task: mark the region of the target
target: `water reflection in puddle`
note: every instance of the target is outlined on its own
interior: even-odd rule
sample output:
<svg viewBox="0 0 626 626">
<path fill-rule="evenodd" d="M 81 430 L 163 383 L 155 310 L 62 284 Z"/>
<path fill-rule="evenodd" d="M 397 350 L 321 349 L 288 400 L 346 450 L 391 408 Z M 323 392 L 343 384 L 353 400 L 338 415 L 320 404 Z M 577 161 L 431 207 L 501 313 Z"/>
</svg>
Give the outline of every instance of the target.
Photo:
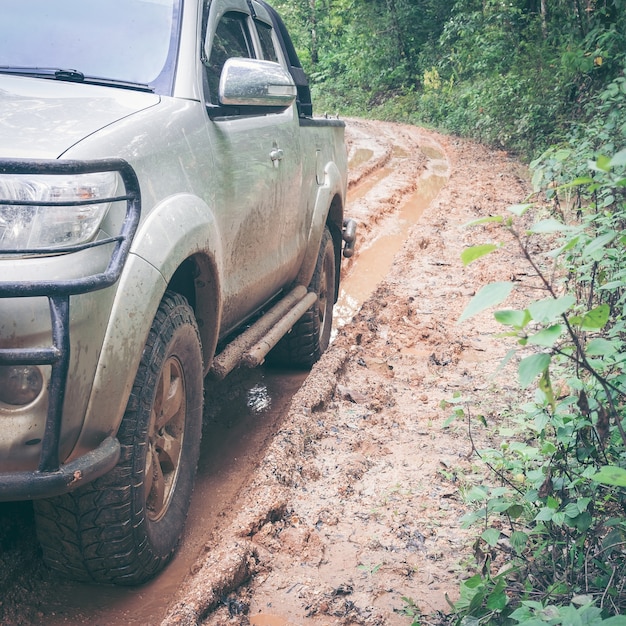
<svg viewBox="0 0 626 626">
<path fill-rule="evenodd" d="M 434 147 L 426 146 L 420 149 L 430 160 L 428 170 L 421 180 L 418 189 L 407 198 L 400 207 L 398 213 L 391 216 L 383 226 L 383 232 L 364 249 L 360 251 L 357 265 L 343 277 L 338 301 L 334 310 L 335 330 L 349 323 L 364 301 L 370 296 L 392 266 L 393 258 L 402 246 L 410 229 L 419 219 L 424 211 L 436 197 L 448 180 L 448 164 L 442 154 Z M 363 192 L 360 187 L 355 190 L 352 200 L 363 196 L 369 189 Z M 375 184 L 381 180 L 382 176 L 376 179 Z"/>
<path fill-rule="evenodd" d="M 258 414 L 263 413 L 271 408 L 272 400 L 269 390 L 265 384 L 258 383 L 248 390 L 246 405 L 251 412 Z"/>
<path fill-rule="evenodd" d="M 360 148 L 355 151 L 354 155 L 350 159 L 348 166 L 350 168 L 355 168 L 365 163 L 371 159 L 373 155 L 373 150 L 364 148 Z"/>
</svg>

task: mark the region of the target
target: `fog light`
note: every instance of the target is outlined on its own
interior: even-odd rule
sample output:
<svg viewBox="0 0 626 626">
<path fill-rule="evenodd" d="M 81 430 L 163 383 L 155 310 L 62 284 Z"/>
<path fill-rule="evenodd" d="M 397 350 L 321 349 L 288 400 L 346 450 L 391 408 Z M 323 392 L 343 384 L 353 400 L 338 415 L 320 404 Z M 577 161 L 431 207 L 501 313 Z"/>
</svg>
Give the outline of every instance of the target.
<svg viewBox="0 0 626 626">
<path fill-rule="evenodd" d="M 0 402 L 15 406 L 21 406 L 29 404 L 37 398 L 41 391 L 43 386 L 43 377 L 38 367 L 32 366 L 0 366 Z"/>
</svg>

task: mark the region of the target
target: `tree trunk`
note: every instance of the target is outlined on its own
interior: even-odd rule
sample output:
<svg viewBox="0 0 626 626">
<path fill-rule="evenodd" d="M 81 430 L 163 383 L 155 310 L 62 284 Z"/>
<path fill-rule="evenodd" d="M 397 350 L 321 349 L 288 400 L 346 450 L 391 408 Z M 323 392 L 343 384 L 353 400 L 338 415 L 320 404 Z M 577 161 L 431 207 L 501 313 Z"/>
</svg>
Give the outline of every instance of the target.
<svg viewBox="0 0 626 626">
<path fill-rule="evenodd" d="M 387 7 L 389 12 L 391 16 L 392 25 L 398 44 L 399 52 L 401 57 L 406 58 L 407 54 L 402 33 L 399 22 L 398 18 L 396 5 L 395 0 L 387 0 Z"/>
<path fill-rule="evenodd" d="M 540 11 L 542 28 L 542 32 L 544 39 L 547 37 L 547 15 L 546 0 L 541 0 L 540 5 Z"/>
<path fill-rule="evenodd" d="M 319 58 L 318 50 L 317 31 L 317 27 L 316 0 L 309 0 L 310 18 L 310 26 L 311 46 L 310 50 L 311 58 L 311 62 L 313 66 L 317 65 Z"/>
</svg>

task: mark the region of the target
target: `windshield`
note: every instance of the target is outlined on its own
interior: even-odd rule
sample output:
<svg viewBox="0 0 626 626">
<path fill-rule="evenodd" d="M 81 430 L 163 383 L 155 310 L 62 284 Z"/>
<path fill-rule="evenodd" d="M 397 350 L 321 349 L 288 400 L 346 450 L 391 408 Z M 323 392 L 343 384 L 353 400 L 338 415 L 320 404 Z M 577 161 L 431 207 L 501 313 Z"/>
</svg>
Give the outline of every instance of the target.
<svg viewBox="0 0 626 626">
<path fill-rule="evenodd" d="M 149 85 L 162 92 L 170 90 L 178 32 L 179 0 L 2 0 L 0 23 L 0 73 L 2 67 L 70 69 L 76 70 L 86 76 Z"/>
</svg>

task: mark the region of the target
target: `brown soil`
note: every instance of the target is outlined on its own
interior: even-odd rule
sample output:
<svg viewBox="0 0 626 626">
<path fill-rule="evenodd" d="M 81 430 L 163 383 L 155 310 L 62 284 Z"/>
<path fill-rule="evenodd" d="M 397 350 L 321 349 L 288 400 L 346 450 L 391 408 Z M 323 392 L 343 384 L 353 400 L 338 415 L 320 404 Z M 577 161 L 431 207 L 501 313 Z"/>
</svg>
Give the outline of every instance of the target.
<svg viewBox="0 0 626 626">
<path fill-rule="evenodd" d="M 497 372 L 506 347 L 491 338 L 493 325 L 487 312 L 459 325 L 459 315 L 477 289 L 487 282 L 512 277 L 515 262 L 501 254 L 464 268 L 459 259 L 463 247 L 495 238 L 489 226 L 469 230 L 462 225 L 479 217 L 503 212 L 508 205 L 519 202 L 529 193 L 525 168 L 505 153 L 415 127 L 349 119 L 350 195 L 347 213 L 359 221 L 358 255 L 344 265 L 344 293 L 335 313 L 340 327 L 334 342 L 299 389 L 269 446 L 239 451 L 250 474 L 203 533 L 195 552 L 205 550 L 177 590 L 166 593 L 170 609 L 145 624 L 214 626 L 223 624 L 340 626 L 411 625 L 411 602 L 426 616 L 419 623 L 442 623 L 458 593 L 459 581 L 472 572 L 474 534 L 461 528 L 459 519 L 467 510 L 462 489 L 485 478 L 477 465 L 465 421 L 449 419 L 453 411 L 445 402 L 462 395 L 469 411 L 483 414 L 491 428 L 473 431 L 476 446 L 487 440 L 516 388 L 511 371 Z M 0 509 L 0 624 L 57 624 L 49 605 L 57 584 L 41 565 L 27 504 L 6 504 Z M 80 620 L 66 612 L 59 624 L 141 624 L 133 607 L 153 603 L 150 587 L 142 588 L 120 614 L 107 620 L 108 591 L 82 587 L 99 602 L 97 613 L 81 608 Z"/>
<path fill-rule="evenodd" d="M 390 229 L 397 228 L 397 215 L 407 197 L 432 173 L 433 156 L 441 176 L 447 168 L 448 182 L 409 232 L 389 271 L 350 323 L 343 326 L 333 344 L 294 397 L 289 413 L 246 492 L 239 499 L 241 506 L 216 539 L 215 546 L 188 579 L 162 625 L 184 624 L 325 625 L 409 625 L 411 602 L 427 617 L 420 623 L 442 623 L 458 593 L 459 581 L 471 571 L 473 535 L 460 528 L 459 518 L 467 511 L 459 486 L 483 481 L 463 421 L 448 423 L 452 410 L 444 406 L 456 393 L 464 397 L 470 410 L 482 411 L 490 422 L 506 409 L 504 395 L 514 393 L 512 373 L 495 374 L 506 349 L 489 337 L 494 325 L 486 313 L 460 325 L 457 320 L 476 289 L 489 281 L 512 277 L 512 262 L 503 257 L 464 268 L 459 259 L 463 248 L 490 238 L 489 226 L 473 231 L 462 226 L 478 217 L 500 213 L 529 193 L 525 171 L 513 157 L 472 143 L 407 126 L 352 120 L 347 124 L 351 161 L 351 198 L 347 212 L 360 221 L 359 257 L 345 268 L 345 284 L 351 283 L 351 265 L 360 273 L 363 254 Z M 485 430 L 474 434 L 476 443 L 490 434 Z M 375 261 L 362 266 L 370 272 Z"/>
</svg>

